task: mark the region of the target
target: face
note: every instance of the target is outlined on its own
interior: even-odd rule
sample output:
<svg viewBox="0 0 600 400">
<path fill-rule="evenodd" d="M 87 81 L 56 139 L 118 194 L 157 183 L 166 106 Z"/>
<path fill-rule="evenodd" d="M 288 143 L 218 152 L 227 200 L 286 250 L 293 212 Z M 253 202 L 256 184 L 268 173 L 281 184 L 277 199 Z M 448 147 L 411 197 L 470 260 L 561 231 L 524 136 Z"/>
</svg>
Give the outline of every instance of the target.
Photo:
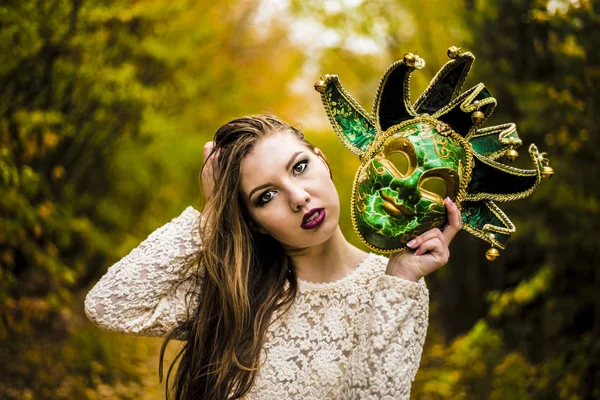
<svg viewBox="0 0 600 400">
<path fill-rule="evenodd" d="M 378 248 L 386 250 L 398 249 L 410 240 L 431 228 L 441 226 L 445 219 L 446 213 L 443 201 L 446 196 L 454 200 L 459 189 L 460 177 L 466 161 L 466 153 L 457 141 L 448 134 L 449 127 L 443 123 L 436 126 L 422 120 L 400 128 L 391 127 L 396 131 L 386 133 L 387 139 L 381 144 L 372 158 L 362 164 L 355 179 L 354 216 L 358 230 L 366 241 Z"/>
<path fill-rule="evenodd" d="M 323 159 L 291 133 L 278 133 L 259 141 L 248 155 L 241 162 L 241 195 L 252 219 L 255 230 L 270 235 L 288 248 L 304 248 L 321 244 L 331 237 L 337 228 L 339 219 L 339 198 L 330 176 L 330 172 Z"/>
</svg>

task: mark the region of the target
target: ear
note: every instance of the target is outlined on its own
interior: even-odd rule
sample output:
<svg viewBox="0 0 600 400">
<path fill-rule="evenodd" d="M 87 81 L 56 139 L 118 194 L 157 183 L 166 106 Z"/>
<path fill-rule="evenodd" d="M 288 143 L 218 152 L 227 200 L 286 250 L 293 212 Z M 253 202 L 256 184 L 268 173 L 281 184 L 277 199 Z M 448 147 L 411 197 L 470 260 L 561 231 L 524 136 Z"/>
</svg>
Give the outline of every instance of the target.
<svg viewBox="0 0 600 400">
<path fill-rule="evenodd" d="M 314 152 L 321 160 L 325 165 L 329 170 L 329 166 L 325 156 L 322 151 L 318 148 L 316 148 L 315 147 Z"/>
<path fill-rule="evenodd" d="M 314 152 L 317 156 L 324 164 L 330 173 L 330 177 L 332 177 L 332 172 L 330 167 L 325 157 L 325 156 L 321 150 L 315 147 Z"/>
</svg>

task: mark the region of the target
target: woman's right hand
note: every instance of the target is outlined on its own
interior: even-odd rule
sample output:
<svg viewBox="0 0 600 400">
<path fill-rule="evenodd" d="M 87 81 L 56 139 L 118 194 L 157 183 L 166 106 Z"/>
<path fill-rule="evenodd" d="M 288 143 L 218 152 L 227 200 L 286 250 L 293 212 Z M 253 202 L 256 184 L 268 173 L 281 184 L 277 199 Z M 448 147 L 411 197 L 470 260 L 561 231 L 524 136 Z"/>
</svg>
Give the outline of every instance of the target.
<svg viewBox="0 0 600 400">
<path fill-rule="evenodd" d="M 203 167 L 199 176 L 199 183 L 207 201 L 211 198 L 214 187 L 214 178 L 213 171 L 217 166 L 218 160 L 219 150 L 213 153 L 214 149 L 214 143 L 210 141 L 204 144 L 204 163 Z"/>
</svg>

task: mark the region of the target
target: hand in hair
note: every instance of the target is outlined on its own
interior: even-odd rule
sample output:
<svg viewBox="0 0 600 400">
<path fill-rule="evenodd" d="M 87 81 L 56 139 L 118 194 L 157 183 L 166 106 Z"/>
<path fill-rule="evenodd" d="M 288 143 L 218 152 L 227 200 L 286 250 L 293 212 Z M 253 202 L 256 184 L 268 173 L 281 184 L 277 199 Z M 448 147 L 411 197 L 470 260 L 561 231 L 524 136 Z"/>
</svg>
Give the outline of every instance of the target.
<svg viewBox="0 0 600 400">
<path fill-rule="evenodd" d="M 199 176 L 199 183 L 202 190 L 204 194 L 206 199 L 209 200 L 212 195 L 213 190 L 214 186 L 214 177 L 213 172 L 218 162 L 219 150 L 215 151 L 214 144 L 211 140 L 204 145 L 204 163 L 203 167 Z"/>
<path fill-rule="evenodd" d="M 387 274 L 396 276 L 413 281 L 416 281 L 438 269 L 447 263 L 450 255 L 449 249 L 449 245 L 451 241 L 462 226 L 460 211 L 450 199 L 446 198 L 444 202 L 448 213 L 448 224 L 441 230 L 437 228 L 432 229 L 422 234 L 408 243 L 410 249 L 406 251 L 395 253 L 390 256 L 386 272 Z"/>
</svg>

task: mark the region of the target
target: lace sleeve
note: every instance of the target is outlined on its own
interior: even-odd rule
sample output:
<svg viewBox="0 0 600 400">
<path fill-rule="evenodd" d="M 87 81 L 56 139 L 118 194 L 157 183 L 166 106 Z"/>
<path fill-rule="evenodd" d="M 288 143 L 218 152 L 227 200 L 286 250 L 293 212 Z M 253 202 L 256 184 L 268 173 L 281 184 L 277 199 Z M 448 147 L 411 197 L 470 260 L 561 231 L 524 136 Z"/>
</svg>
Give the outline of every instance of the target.
<svg viewBox="0 0 600 400">
<path fill-rule="evenodd" d="M 174 327 L 187 318 L 188 303 L 193 310 L 197 306 L 196 297 L 190 294 L 195 286 L 195 279 L 198 265 L 197 259 L 201 246 L 199 235 L 200 212 L 189 206 L 183 213 L 150 234 L 148 238 L 126 256 L 108 269 L 107 273 L 102 277 L 87 295 L 85 301 L 85 313 L 92 322 L 103 329 L 149 336 L 164 336 Z"/>
<path fill-rule="evenodd" d="M 419 366 L 428 324 L 429 294 L 423 279 L 416 283 L 389 275 L 383 275 L 378 280 L 373 300 L 371 312 L 360 326 L 357 344 L 350 357 L 347 371 L 342 387 L 342 399 L 409 399 L 411 386 Z"/>
</svg>

